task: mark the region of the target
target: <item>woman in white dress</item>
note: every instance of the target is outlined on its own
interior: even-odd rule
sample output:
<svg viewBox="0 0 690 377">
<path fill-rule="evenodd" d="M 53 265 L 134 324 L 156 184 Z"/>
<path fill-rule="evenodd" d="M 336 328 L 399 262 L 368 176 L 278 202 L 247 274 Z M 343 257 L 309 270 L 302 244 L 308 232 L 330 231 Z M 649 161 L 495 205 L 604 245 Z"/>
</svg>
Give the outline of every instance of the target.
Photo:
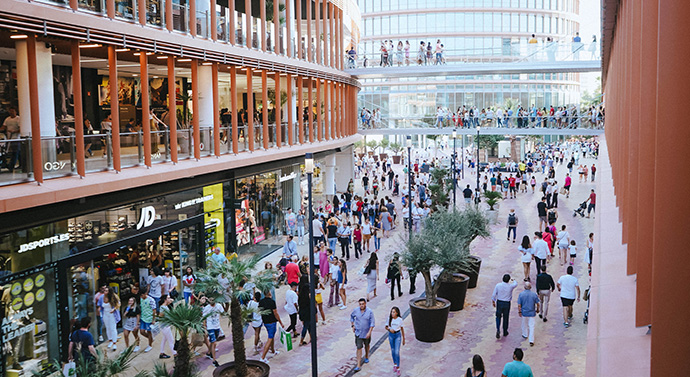
<svg viewBox="0 0 690 377">
<path fill-rule="evenodd" d="M 367 277 L 367 293 L 366 298 L 368 302 L 370 295 L 373 291 L 373 297 L 377 297 L 376 288 L 376 284 L 378 279 L 378 275 L 379 265 L 378 258 L 376 252 L 372 252 L 365 268 L 364 273 Z"/>
<path fill-rule="evenodd" d="M 113 350 L 117 350 L 117 324 L 121 318 L 119 310 L 120 308 L 120 299 L 109 287 L 105 287 L 105 293 L 104 293 L 102 309 L 103 311 L 102 316 L 104 325 L 109 343 L 108 348 Z"/>
<path fill-rule="evenodd" d="M 530 237 L 526 235 L 523 238 L 522 242 L 518 249 L 521 253 L 521 261 L 523 265 L 524 277 L 524 281 L 530 281 L 529 273 L 530 267 L 531 262 L 533 258 L 533 250 L 531 244 Z"/>
</svg>

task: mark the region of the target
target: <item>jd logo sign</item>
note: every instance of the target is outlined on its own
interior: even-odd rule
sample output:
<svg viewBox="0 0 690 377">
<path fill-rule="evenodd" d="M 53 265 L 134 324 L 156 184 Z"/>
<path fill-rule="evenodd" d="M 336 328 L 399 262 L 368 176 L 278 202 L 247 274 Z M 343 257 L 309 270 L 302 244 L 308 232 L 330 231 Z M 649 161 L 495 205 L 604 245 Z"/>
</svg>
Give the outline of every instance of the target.
<svg viewBox="0 0 690 377">
<path fill-rule="evenodd" d="M 154 206 L 147 206 L 140 209 L 140 218 L 136 228 L 138 230 L 142 228 L 148 227 L 152 225 L 155 219 L 156 214 Z"/>
</svg>

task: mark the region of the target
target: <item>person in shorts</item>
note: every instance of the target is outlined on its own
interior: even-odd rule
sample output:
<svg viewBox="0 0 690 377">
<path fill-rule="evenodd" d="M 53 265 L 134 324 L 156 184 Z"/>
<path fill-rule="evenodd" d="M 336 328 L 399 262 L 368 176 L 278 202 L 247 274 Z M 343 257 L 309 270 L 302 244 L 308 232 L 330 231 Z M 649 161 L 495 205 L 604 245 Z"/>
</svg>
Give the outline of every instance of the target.
<svg viewBox="0 0 690 377">
<path fill-rule="evenodd" d="M 571 326 L 571 321 L 573 317 L 573 305 L 575 301 L 580 302 L 580 287 L 577 278 L 573 276 L 573 266 L 567 266 L 567 274 L 560 277 L 557 283 L 557 287 L 560 293 L 560 296 L 563 307 L 564 328 L 565 326 L 567 328 Z"/>
<path fill-rule="evenodd" d="M 261 330 L 263 323 L 261 314 L 258 312 L 259 308 L 259 303 L 261 299 L 262 294 L 258 291 L 254 293 L 253 299 L 247 304 L 247 309 L 253 310 L 252 315 L 252 320 L 250 324 L 254 330 L 255 334 L 254 341 L 254 349 L 257 353 L 262 351 L 263 344 L 260 340 L 260 336 Z"/>
<path fill-rule="evenodd" d="M 353 310 L 350 316 L 351 327 L 355 336 L 355 344 L 357 349 L 356 353 L 357 357 L 357 367 L 353 370 L 356 372 L 360 371 L 362 363 L 369 363 L 369 356 L 371 337 L 375 324 L 374 315 L 373 311 L 365 305 L 367 302 L 365 298 L 360 298 L 358 301 L 359 306 Z M 362 360 L 362 348 L 365 348 L 365 355 Z"/>
<path fill-rule="evenodd" d="M 547 211 L 547 209 L 546 196 L 542 197 L 540 202 L 537 204 L 537 208 L 539 220 L 539 231 L 541 232 L 543 228 L 541 227 L 544 226 L 548 226 Z"/>
<path fill-rule="evenodd" d="M 152 350 L 153 339 L 153 335 L 151 330 L 151 326 L 155 321 L 157 310 L 157 304 L 154 299 L 148 295 L 148 290 L 143 290 L 140 295 L 140 307 L 141 313 L 139 326 L 141 334 L 148 339 L 148 345 L 144 351 L 144 352 L 148 352 Z"/>
<path fill-rule="evenodd" d="M 267 331 L 268 335 L 268 339 L 264 346 L 260 362 L 268 363 L 266 357 L 269 350 L 275 355 L 279 354 L 279 351 L 276 351 L 274 345 L 274 340 L 277 328 L 277 323 L 280 323 L 281 327 L 284 327 L 281 319 L 277 311 L 277 307 L 275 302 L 273 299 L 270 291 L 266 291 L 264 294 L 264 298 L 259 301 L 259 309 L 262 311 L 267 311 L 267 314 L 262 314 L 262 318 L 263 324 Z"/>
<path fill-rule="evenodd" d="M 209 352 L 205 355 L 209 358 L 213 360 L 213 365 L 217 367 L 220 366 L 216 359 L 216 346 L 220 333 L 220 321 L 221 313 L 225 312 L 223 306 L 215 302 L 214 297 L 208 297 L 209 305 L 205 306 L 203 310 L 203 314 L 206 319 L 206 329 L 208 334 L 209 346 Z"/>
</svg>

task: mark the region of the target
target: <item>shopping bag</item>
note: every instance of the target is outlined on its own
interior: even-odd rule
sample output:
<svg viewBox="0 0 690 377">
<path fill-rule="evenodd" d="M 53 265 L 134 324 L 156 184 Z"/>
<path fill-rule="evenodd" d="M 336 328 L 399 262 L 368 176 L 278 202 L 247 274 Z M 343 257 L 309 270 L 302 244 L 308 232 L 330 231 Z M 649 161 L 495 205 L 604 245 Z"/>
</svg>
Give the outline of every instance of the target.
<svg viewBox="0 0 690 377">
<path fill-rule="evenodd" d="M 76 365 L 74 361 L 69 361 L 71 362 L 66 363 L 63 368 L 63 376 L 66 377 L 75 377 L 76 375 Z"/>
<path fill-rule="evenodd" d="M 280 335 L 280 341 L 281 343 L 284 347 L 286 351 L 291 351 L 293 348 L 292 341 L 292 337 L 290 333 L 285 331 L 282 327 L 279 327 Z"/>
<path fill-rule="evenodd" d="M 159 323 L 153 323 L 155 324 L 151 324 L 150 329 L 151 327 L 151 332 L 153 337 L 156 337 L 160 332 L 161 331 L 161 327 Z"/>
</svg>

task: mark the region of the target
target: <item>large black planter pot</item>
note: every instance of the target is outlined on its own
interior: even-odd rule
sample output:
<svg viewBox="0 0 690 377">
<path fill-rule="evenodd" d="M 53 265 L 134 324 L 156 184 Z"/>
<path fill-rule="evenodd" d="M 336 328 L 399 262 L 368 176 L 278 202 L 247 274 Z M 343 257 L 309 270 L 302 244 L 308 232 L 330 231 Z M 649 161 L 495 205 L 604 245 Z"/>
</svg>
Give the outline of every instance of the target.
<svg viewBox="0 0 690 377">
<path fill-rule="evenodd" d="M 268 364 L 262 362 L 257 360 L 247 360 L 246 362 L 249 368 L 256 368 L 256 367 L 260 368 L 262 372 L 261 377 L 268 377 L 270 372 L 270 368 Z M 236 363 L 232 362 L 222 364 L 218 367 L 214 369 L 213 373 L 213 377 L 220 377 L 222 372 L 224 372 L 227 370 L 234 369 Z"/>
<path fill-rule="evenodd" d="M 458 311 L 463 309 L 468 285 L 470 278 L 464 274 L 456 273 L 452 275 L 459 281 L 439 281 L 440 286 L 437 292 L 438 297 L 446 299 L 450 301 L 450 311 Z"/>
<path fill-rule="evenodd" d="M 416 339 L 422 342 L 436 342 L 441 341 L 444 337 L 450 306 L 450 302 L 442 298 L 436 298 L 444 306 L 437 308 L 426 308 L 423 306 L 424 298 L 416 298 L 409 301 L 409 305 Z M 420 306 L 414 304 L 422 302 Z"/>
<path fill-rule="evenodd" d="M 470 256 L 470 258 L 474 260 L 474 267 L 466 270 L 461 270 L 460 273 L 467 275 L 470 279 L 468 285 L 469 289 L 475 288 L 477 285 L 478 278 L 481 265 L 481 258 L 477 256 Z"/>
</svg>

